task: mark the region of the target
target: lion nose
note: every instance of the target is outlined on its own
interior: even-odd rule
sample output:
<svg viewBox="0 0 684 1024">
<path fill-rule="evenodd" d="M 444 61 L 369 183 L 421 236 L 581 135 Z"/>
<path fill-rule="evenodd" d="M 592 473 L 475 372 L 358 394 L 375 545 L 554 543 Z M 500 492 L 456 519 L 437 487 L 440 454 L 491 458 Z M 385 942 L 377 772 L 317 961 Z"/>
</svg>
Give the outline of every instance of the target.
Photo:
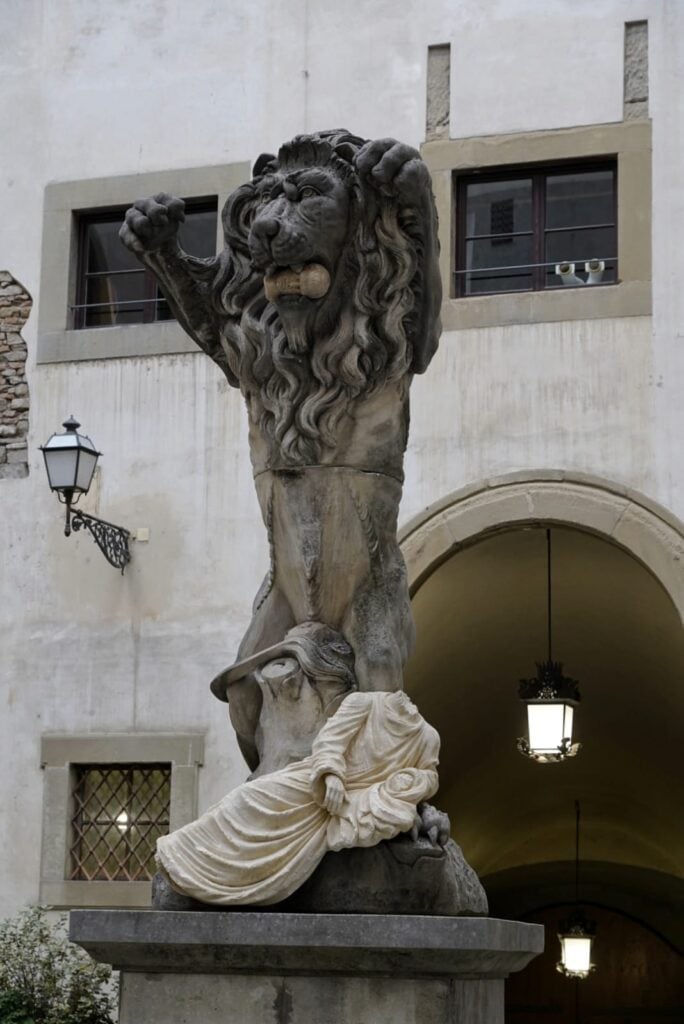
<svg viewBox="0 0 684 1024">
<path fill-rule="evenodd" d="M 274 217 L 258 217 L 254 222 L 252 226 L 252 234 L 256 240 L 267 246 L 278 233 L 280 229 L 280 221 Z"/>
</svg>

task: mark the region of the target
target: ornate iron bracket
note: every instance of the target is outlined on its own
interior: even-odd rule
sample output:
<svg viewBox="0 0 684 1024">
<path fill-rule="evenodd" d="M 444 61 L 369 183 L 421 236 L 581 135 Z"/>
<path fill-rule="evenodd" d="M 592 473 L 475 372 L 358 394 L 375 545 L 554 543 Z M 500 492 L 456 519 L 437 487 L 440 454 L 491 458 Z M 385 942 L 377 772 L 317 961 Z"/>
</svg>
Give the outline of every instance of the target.
<svg viewBox="0 0 684 1024">
<path fill-rule="evenodd" d="M 128 545 L 130 533 L 125 529 L 85 513 L 80 510 L 72 511 L 68 509 L 65 530 L 65 535 L 69 536 L 71 530 L 78 531 L 84 527 L 89 531 L 95 542 L 109 563 L 114 567 L 121 570 L 122 575 L 131 557 Z"/>
</svg>

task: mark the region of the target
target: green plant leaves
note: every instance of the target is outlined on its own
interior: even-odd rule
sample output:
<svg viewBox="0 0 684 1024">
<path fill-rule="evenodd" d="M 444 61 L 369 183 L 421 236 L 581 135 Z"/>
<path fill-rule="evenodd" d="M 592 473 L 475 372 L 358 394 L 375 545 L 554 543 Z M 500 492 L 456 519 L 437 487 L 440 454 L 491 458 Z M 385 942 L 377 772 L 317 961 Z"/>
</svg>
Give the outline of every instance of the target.
<svg viewBox="0 0 684 1024">
<path fill-rule="evenodd" d="M 94 962 L 79 948 L 67 941 L 64 917 L 53 928 L 43 907 L 33 907 L 0 924 L 0 1024 L 112 1024 L 115 1018 L 112 998 L 108 987 L 111 979 L 111 968 Z"/>
</svg>

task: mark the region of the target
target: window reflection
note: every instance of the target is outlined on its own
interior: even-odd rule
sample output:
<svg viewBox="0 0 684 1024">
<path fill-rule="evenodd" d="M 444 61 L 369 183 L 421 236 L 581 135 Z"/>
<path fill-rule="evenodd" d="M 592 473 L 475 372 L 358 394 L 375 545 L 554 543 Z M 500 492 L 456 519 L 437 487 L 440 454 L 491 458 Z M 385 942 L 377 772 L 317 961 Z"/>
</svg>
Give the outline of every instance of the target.
<svg viewBox="0 0 684 1024">
<path fill-rule="evenodd" d="M 122 208 L 80 217 L 79 275 L 73 322 L 76 328 L 100 327 L 152 322 L 173 319 L 173 315 L 153 276 L 121 242 L 118 233 L 126 210 Z M 217 203 L 215 199 L 186 202 L 185 221 L 179 226 L 179 243 L 184 250 L 198 257 L 212 257 L 216 250 Z"/>
</svg>

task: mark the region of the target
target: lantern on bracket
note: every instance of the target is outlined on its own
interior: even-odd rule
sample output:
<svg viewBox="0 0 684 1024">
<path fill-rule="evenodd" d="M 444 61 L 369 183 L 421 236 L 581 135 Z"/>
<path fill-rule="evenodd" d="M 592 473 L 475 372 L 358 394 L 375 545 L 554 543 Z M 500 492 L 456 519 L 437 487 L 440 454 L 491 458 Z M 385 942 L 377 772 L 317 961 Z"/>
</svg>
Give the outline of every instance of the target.
<svg viewBox="0 0 684 1024">
<path fill-rule="evenodd" d="M 564 676 L 562 663 L 552 660 L 552 599 L 551 576 L 551 531 L 547 528 L 547 607 L 548 657 L 546 661 L 537 664 L 537 674 L 535 678 L 520 680 L 519 697 L 526 704 L 528 736 L 518 738 L 517 745 L 521 753 L 539 763 L 554 763 L 575 756 L 580 748 L 580 744 L 572 740 L 574 710 L 581 700 L 577 681 Z"/>
<path fill-rule="evenodd" d="M 64 433 L 54 433 L 39 449 L 43 452 L 50 488 L 57 493 L 58 500 L 66 506 L 65 536 L 86 527 L 98 546 L 111 565 L 123 571 L 130 558 L 128 543 L 130 535 L 128 530 L 73 508 L 83 494 L 88 494 L 100 453 L 90 438 L 77 432 L 80 425 L 72 416 L 63 423 Z"/>
</svg>

